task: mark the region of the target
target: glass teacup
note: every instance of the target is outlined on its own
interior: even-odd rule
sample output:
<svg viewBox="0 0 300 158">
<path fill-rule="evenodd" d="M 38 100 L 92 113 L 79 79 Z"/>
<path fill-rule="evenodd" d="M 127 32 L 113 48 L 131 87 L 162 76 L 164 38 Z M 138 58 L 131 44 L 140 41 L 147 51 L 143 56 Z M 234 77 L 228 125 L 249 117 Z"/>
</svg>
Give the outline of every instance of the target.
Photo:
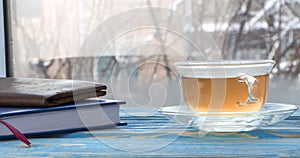
<svg viewBox="0 0 300 158">
<path fill-rule="evenodd" d="M 267 97 L 269 76 L 274 64 L 274 60 L 222 60 L 218 61 L 184 61 L 175 63 L 175 66 L 181 77 L 182 88 L 185 102 L 192 111 L 197 112 L 252 112 L 259 111 L 265 103 Z"/>
</svg>

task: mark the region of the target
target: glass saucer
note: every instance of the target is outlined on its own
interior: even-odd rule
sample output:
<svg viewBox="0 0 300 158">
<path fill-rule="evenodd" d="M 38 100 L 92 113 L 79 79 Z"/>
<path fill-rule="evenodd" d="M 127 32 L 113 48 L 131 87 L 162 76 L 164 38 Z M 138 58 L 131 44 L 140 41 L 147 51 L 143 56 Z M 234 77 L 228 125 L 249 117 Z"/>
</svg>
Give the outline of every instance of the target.
<svg viewBox="0 0 300 158">
<path fill-rule="evenodd" d="M 179 105 L 164 107 L 158 111 L 163 114 L 168 118 L 184 125 L 191 126 L 200 131 L 211 132 L 235 132 L 250 131 L 274 124 L 283 120 L 288 117 L 298 109 L 295 105 L 274 103 L 266 103 L 262 109 L 258 112 L 194 112 L 190 111 L 188 107 L 184 105 Z"/>
</svg>

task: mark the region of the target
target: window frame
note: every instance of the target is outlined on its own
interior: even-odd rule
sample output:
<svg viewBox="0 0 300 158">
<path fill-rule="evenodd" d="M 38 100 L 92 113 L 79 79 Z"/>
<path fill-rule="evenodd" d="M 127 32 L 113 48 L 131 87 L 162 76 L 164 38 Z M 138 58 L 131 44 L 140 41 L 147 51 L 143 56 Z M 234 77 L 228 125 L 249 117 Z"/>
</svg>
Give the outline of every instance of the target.
<svg viewBox="0 0 300 158">
<path fill-rule="evenodd" d="M 12 53 L 11 46 L 13 41 L 11 37 L 11 18 L 10 20 L 11 15 L 10 14 L 11 4 L 10 0 L 0 0 L 0 77 L 11 77 L 13 76 L 12 59 Z"/>
<path fill-rule="evenodd" d="M 7 66 L 6 64 L 7 62 L 6 63 L 6 58 L 7 54 L 6 56 L 5 43 L 5 37 L 4 33 L 5 35 L 4 26 L 4 3 L 5 3 L 4 1 L 0 1 L 0 9 L 1 7 L 0 16 L 0 77 L 5 77 L 7 76 L 6 71 Z"/>
</svg>

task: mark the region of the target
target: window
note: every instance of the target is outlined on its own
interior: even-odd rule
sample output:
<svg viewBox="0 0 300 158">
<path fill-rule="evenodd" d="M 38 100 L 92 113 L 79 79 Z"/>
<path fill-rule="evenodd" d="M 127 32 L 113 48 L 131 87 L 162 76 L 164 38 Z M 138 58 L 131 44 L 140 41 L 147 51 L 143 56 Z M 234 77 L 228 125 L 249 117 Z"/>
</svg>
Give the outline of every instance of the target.
<svg viewBox="0 0 300 158">
<path fill-rule="evenodd" d="M 274 59 L 277 63 L 272 76 L 273 83 L 270 87 L 269 97 L 271 101 L 286 102 L 286 98 L 290 98 L 290 103 L 295 103 L 300 90 L 296 90 L 290 83 L 299 85 L 300 63 L 299 53 L 300 49 L 299 33 L 300 23 L 299 1 L 244 0 L 240 1 L 234 0 L 227 1 L 209 0 L 168 0 L 164 1 L 156 0 L 66 0 L 62 1 L 44 0 L 10 0 L 11 7 L 12 47 L 14 76 L 21 77 L 61 78 L 88 80 L 102 82 L 109 86 L 109 96 L 127 100 L 130 105 L 145 105 L 178 104 L 180 100 L 180 85 L 172 64 L 180 60 L 197 60 L 222 58 L 227 59 Z M 0 64 L 4 61 L 4 53 L 0 58 Z M 113 34 L 115 30 L 120 31 L 117 37 Z M 5 68 L 1 67 L 0 74 L 4 74 Z M 283 89 L 287 92 L 284 94 L 277 92 Z M 163 24 L 167 29 L 157 27 Z M 201 47 L 194 47 L 195 42 Z M 282 87 L 278 87 L 278 83 L 282 84 Z M 121 21 L 125 18 L 129 18 L 125 21 Z M 289 83 L 285 82 L 288 77 Z M 98 37 L 95 33 L 100 33 Z"/>
</svg>

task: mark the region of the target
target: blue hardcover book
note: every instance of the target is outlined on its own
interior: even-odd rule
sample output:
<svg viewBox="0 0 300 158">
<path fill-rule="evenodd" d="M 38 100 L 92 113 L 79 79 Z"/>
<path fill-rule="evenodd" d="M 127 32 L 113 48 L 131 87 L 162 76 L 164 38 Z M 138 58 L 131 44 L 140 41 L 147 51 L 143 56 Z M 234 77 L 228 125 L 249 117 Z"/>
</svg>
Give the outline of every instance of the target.
<svg viewBox="0 0 300 158">
<path fill-rule="evenodd" d="M 63 106 L 44 108 L 18 107 L 0 107 L 0 119 L 7 122 L 12 125 L 20 131 L 27 136 L 39 135 L 56 133 L 69 132 L 90 129 L 94 129 L 112 127 L 120 123 L 119 110 L 119 104 L 125 104 L 125 101 L 90 99 L 80 101 L 76 101 L 76 103 L 61 105 Z M 4 126 L 0 124 L 0 138 L 9 137 L 13 134 Z"/>
</svg>

